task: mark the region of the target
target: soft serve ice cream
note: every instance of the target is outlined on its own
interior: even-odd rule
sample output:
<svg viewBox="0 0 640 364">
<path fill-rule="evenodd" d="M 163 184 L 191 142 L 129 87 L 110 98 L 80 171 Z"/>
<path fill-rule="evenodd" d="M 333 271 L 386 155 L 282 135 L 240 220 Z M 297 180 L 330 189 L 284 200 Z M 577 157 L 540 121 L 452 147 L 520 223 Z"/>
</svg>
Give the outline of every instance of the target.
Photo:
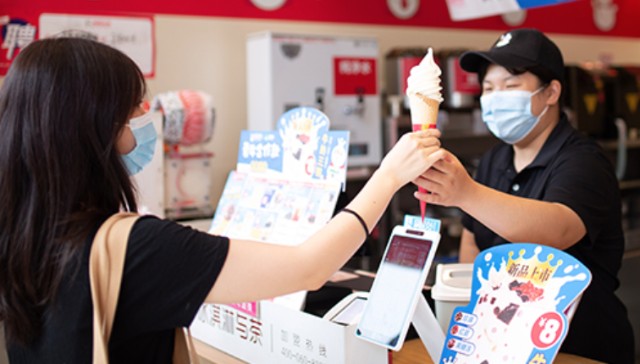
<svg viewBox="0 0 640 364">
<path fill-rule="evenodd" d="M 417 130 L 431 128 L 435 127 L 440 103 L 443 101 L 440 83 L 441 70 L 434 60 L 433 51 L 430 47 L 428 52 L 419 65 L 413 67 L 407 80 L 407 88 L 406 93 L 409 99 L 410 105 L 413 130 Z"/>
<path fill-rule="evenodd" d="M 407 88 L 406 93 L 409 99 L 413 131 L 424 130 L 436 127 L 437 117 L 440 104 L 443 100 L 441 92 L 440 80 L 440 76 L 442 72 L 434 60 L 432 48 L 429 48 L 428 53 L 418 65 L 413 67 L 407 80 Z M 422 220 L 424 221 L 426 205 L 425 201 L 420 201 L 420 208 Z M 426 192 L 425 188 L 419 187 L 419 192 Z"/>
</svg>

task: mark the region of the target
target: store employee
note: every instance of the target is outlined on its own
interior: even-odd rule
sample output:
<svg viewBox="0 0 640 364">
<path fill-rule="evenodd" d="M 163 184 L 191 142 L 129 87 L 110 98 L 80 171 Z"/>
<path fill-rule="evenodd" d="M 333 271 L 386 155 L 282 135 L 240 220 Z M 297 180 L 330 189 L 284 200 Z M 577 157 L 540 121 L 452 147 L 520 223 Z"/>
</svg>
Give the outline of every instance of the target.
<svg viewBox="0 0 640 364">
<path fill-rule="evenodd" d="M 624 249 L 624 237 L 621 225 L 621 207 L 618 184 L 612 165 L 595 142 L 579 134 L 570 124 L 561 109 L 560 100 L 564 78 L 563 56 L 557 46 L 542 33 L 533 29 L 521 29 L 504 33 L 487 52 L 467 52 L 461 56 L 460 65 L 466 71 L 477 73 L 482 86 L 481 106 L 483 119 L 490 131 L 502 141 L 483 156 L 474 181 L 468 174 L 457 158 L 450 154 L 423 175 L 418 183 L 432 194 L 416 193 L 417 197 L 431 204 L 459 207 L 465 213 L 460 248 L 460 262 L 472 262 L 480 251 L 494 246 L 511 242 L 531 242 L 561 249 L 577 258 L 591 270 L 593 279 L 582 298 L 561 351 L 610 363 L 633 363 L 634 349 L 633 332 L 624 306 L 614 293 L 619 286 L 618 275 Z"/>
</svg>

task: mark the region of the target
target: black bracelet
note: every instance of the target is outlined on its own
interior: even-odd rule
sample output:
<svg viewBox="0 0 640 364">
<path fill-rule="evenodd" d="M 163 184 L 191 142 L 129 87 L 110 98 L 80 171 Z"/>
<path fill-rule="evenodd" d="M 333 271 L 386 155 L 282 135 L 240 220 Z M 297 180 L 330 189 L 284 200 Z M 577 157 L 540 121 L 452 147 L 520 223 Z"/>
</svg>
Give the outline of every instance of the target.
<svg viewBox="0 0 640 364">
<path fill-rule="evenodd" d="M 346 212 L 351 214 L 354 216 L 355 216 L 362 226 L 365 232 L 366 237 L 367 236 L 369 235 L 369 231 L 365 221 L 364 220 L 358 213 L 352 210 L 347 208 L 344 208 L 340 211 L 342 212 Z"/>
</svg>

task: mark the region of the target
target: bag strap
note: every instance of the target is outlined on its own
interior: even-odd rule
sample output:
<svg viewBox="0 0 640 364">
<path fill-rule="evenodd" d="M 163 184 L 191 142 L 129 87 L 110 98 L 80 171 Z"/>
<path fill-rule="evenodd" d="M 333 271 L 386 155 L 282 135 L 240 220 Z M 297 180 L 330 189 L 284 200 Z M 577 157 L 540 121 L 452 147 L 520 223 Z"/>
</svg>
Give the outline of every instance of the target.
<svg viewBox="0 0 640 364">
<path fill-rule="evenodd" d="M 96 234 L 91 249 L 89 261 L 89 268 L 93 306 L 93 364 L 108 364 L 108 342 L 110 337 L 119 296 L 129 235 L 134 224 L 139 218 L 138 214 L 124 212 L 113 215 L 103 223 Z M 189 328 L 176 328 L 174 343 L 173 363 L 180 364 L 198 364 L 199 360 L 192 339 Z"/>
<path fill-rule="evenodd" d="M 129 234 L 133 225 L 139 216 L 132 213 L 117 213 L 106 220 L 99 229 L 95 237 L 90 251 L 89 268 L 93 306 L 93 364 L 108 364 L 108 343 L 112 328 L 117 303 L 119 295 Z"/>
<path fill-rule="evenodd" d="M 192 338 L 190 330 L 188 327 L 182 327 L 180 328 L 176 328 L 174 345 L 173 362 L 175 364 L 199 364 L 199 358 L 196 351 Z"/>
</svg>

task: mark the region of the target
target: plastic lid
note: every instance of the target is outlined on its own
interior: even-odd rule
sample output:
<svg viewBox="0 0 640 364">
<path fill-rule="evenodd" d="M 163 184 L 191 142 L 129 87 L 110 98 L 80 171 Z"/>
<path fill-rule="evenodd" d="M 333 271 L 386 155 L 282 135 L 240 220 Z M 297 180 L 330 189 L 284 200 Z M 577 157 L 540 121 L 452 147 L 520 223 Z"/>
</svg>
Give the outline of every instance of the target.
<svg viewBox="0 0 640 364">
<path fill-rule="evenodd" d="M 467 264 L 457 263 L 455 264 L 440 264 L 437 266 L 435 283 L 431 290 L 433 300 L 456 301 L 469 301 L 471 294 L 471 289 L 473 269 L 473 264 Z"/>
</svg>

